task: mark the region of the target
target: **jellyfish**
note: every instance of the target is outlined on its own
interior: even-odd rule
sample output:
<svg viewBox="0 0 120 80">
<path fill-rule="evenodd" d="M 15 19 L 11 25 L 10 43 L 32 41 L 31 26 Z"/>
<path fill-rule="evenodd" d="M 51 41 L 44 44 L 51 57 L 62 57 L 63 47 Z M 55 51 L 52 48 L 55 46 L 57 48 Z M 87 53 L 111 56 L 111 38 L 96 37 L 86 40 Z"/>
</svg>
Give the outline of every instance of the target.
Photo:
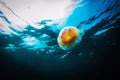
<svg viewBox="0 0 120 80">
<path fill-rule="evenodd" d="M 83 37 L 84 33 L 83 29 L 80 29 L 80 30 L 75 27 L 71 26 L 67 26 L 69 27 L 64 27 L 60 32 L 57 38 L 57 41 L 60 48 L 64 50 L 70 50 L 72 48 L 82 40 L 82 35 Z"/>
</svg>

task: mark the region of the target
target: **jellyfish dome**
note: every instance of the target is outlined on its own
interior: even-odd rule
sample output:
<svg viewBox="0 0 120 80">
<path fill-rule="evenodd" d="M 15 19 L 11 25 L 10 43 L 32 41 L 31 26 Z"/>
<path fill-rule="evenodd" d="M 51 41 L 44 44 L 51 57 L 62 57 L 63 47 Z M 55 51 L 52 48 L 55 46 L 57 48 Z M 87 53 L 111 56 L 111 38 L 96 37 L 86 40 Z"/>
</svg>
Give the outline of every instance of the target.
<svg viewBox="0 0 120 80">
<path fill-rule="evenodd" d="M 80 29 L 80 30 L 75 27 L 71 26 L 70 26 L 63 28 L 60 32 L 57 39 L 58 43 L 58 45 L 59 45 L 61 49 L 66 50 L 68 50 L 72 48 L 78 43 L 82 40 L 82 37 L 84 33 L 83 29 Z"/>
</svg>

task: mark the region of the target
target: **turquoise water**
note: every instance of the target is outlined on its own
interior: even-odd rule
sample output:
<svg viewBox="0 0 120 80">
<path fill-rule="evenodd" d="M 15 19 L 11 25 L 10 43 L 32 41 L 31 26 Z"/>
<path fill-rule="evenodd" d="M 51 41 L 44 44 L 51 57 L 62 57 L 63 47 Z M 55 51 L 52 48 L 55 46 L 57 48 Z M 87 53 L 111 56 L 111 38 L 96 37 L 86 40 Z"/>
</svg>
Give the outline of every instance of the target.
<svg viewBox="0 0 120 80">
<path fill-rule="evenodd" d="M 79 28 L 77 29 L 82 29 L 85 31 L 85 35 L 82 37 L 87 37 L 88 39 L 93 38 L 98 38 L 100 35 L 107 34 L 108 31 L 112 29 L 119 28 L 119 25 L 118 25 L 114 23 L 119 22 L 120 16 L 120 1 L 118 0 L 111 0 L 107 1 L 103 0 L 99 1 L 100 0 L 83 0 L 78 4 L 75 6 L 71 14 L 68 14 L 68 17 L 64 19 L 64 21 L 62 24 L 58 22 L 55 22 L 55 20 L 43 20 L 38 22 L 34 22 L 35 26 L 28 22 L 18 15 L 3 1 L 0 2 L 0 4 L 2 7 L 0 11 L 0 16 L 1 22 L 0 27 L 1 44 L 1 48 L 4 50 L 12 52 L 24 49 L 29 51 L 34 51 L 35 54 L 39 54 L 43 53 L 49 55 L 54 54 L 54 56 L 60 59 L 67 54 L 67 55 L 72 54 L 72 50 L 74 50 L 74 49 L 67 51 L 62 50 L 58 45 L 57 41 L 57 37 L 60 31 L 63 27 L 69 26 L 73 26 Z M 15 19 L 19 21 L 20 20 L 23 24 L 27 24 L 25 26 L 23 25 L 17 25 L 17 23 L 16 22 L 12 22 L 6 15 L 7 12 L 11 14 Z M 83 50 L 78 50 L 78 55 L 81 51 Z M 86 32 L 90 32 L 89 35 L 90 36 L 85 36 L 89 34 Z M 94 49 L 93 49 L 89 51 L 94 51 Z M 2 44 L 3 40 L 4 42 L 4 44 Z M 80 43 L 82 43 L 83 39 L 82 40 Z M 79 46 L 81 45 L 79 44 L 78 44 Z M 82 47 L 84 45 L 83 43 Z M 37 24 L 37 28 L 36 26 Z"/>
</svg>

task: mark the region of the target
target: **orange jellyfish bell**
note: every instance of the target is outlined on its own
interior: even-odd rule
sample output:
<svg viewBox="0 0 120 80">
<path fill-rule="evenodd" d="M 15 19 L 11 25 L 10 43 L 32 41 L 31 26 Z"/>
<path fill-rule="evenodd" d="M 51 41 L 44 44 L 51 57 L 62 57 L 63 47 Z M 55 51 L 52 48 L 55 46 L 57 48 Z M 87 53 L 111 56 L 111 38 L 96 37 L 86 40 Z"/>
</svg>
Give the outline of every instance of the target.
<svg viewBox="0 0 120 80">
<path fill-rule="evenodd" d="M 71 26 L 69 26 L 64 28 L 60 31 L 60 32 L 57 39 L 59 45 L 61 49 L 66 50 L 68 50 L 72 48 L 78 43 L 80 42 L 84 33 L 84 31 L 82 29 L 80 30 L 75 27 Z"/>
</svg>

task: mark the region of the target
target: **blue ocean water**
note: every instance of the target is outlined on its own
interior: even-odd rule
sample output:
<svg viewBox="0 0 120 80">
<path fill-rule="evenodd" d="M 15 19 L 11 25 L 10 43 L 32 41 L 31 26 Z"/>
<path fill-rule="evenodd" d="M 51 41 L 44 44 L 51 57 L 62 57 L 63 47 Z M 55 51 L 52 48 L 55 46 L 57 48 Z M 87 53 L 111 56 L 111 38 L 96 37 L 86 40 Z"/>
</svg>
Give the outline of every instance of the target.
<svg viewBox="0 0 120 80">
<path fill-rule="evenodd" d="M 0 6 L 2 6 L 0 12 L 0 46 L 1 52 L 0 54 L 4 55 L 8 55 L 10 56 L 19 63 L 19 62 L 26 65 L 30 65 L 38 68 L 41 66 L 39 65 L 44 65 L 44 69 L 43 67 L 42 69 L 49 72 L 51 70 L 47 69 L 48 64 L 50 68 L 54 67 L 49 65 L 51 65 L 56 64 L 59 60 L 64 62 L 64 61 L 68 60 L 68 64 L 72 67 L 70 69 L 74 67 L 76 63 L 78 62 L 69 64 L 69 58 L 72 58 L 73 62 L 76 57 L 80 59 L 79 64 L 80 62 L 82 66 L 85 63 L 91 63 L 91 59 L 94 63 L 95 62 L 93 59 L 94 55 L 96 55 L 100 53 L 106 53 L 107 56 L 109 53 L 107 54 L 107 50 L 99 51 L 98 50 L 104 47 L 114 45 L 112 46 L 119 44 L 114 40 L 110 40 L 107 38 L 116 36 L 117 35 L 112 35 L 116 30 L 120 30 L 119 28 L 120 18 L 120 0 L 73 0 L 74 2 L 79 1 L 81 1 L 81 3 L 77 4 L 72 13 L 68 15 L 68 16 L 62 24 L 54 20 L 43 20 L 38 22 L 34 22 L 33 25 L 25 20 L 14 12 L 4 1 L 0 1 Z M 57 37 L 59 33 L 62 28 L 66 27 L 67 26 L 73 26 L 78 28 L 79 29 L 83 29 L 85 33 L 82 38 L 81 42 L 76 45 L 73 49 L 69 50 L 62 50 L 58 45 L 57 41 Z M 27 24 L 25 26 L 23 25 L 18 25 L 6 16 L 6 12 L 4 12 L 5 9 L 12 15 L 14 16 L 16 20 L 20 20 L 23 24 Z M 57 61 L 53 63 L 49 63 L 50 57 L 52 62 L 52 59 L 56 59 Z M 40 61 L 44 59 L 48 60 L 46 61 Z M 38 62 L 41 62 L 42 64 L 38 64 Z M 59 68 L 55 68 L 55 70 L 57 69 Z M 84 67 L 80 68 L 83 69 L 83 68 Z M 60 64 L 57 67 L 59 66 Z"/>
</svg>

